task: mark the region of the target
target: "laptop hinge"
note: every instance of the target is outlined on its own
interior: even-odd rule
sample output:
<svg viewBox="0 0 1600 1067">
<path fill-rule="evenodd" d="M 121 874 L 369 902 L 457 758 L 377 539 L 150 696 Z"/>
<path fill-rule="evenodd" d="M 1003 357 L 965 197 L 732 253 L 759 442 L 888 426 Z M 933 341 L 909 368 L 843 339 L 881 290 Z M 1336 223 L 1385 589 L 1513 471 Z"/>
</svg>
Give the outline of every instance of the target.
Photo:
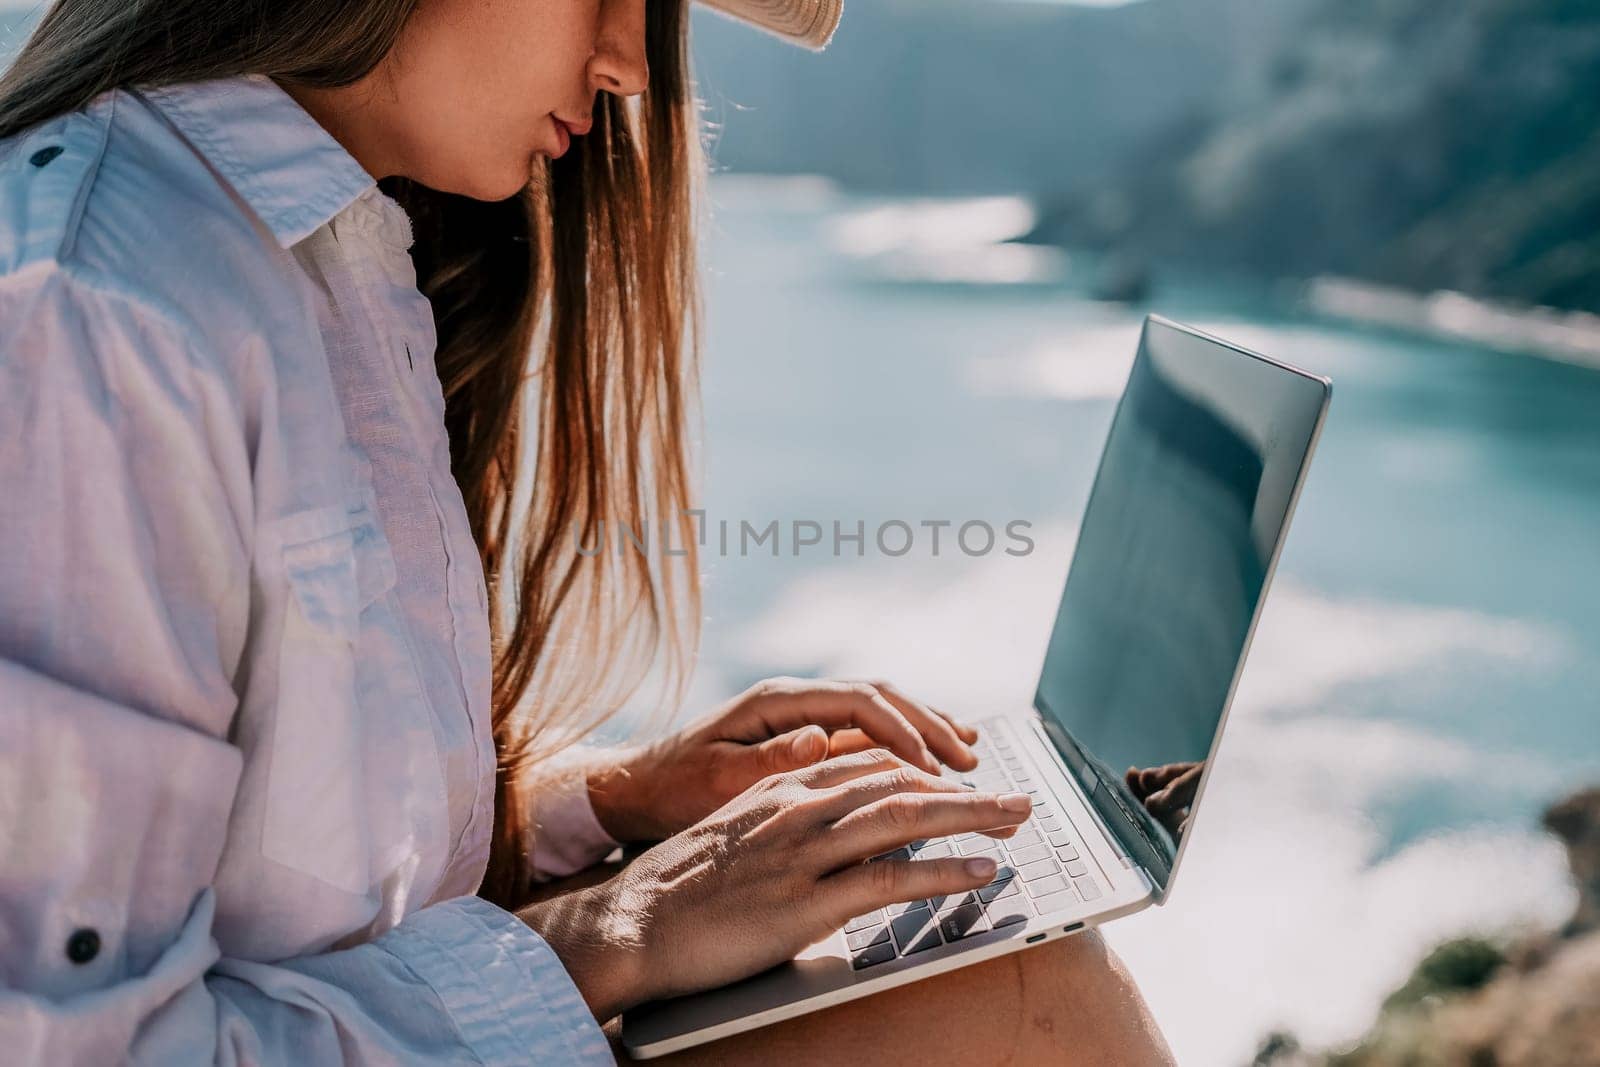
<svg viewBox="0 0 1600 1067">
<path fill-rule="evenodd" d="M 1127 845 L 1102 816 L 1091 795 L 1097 783 L 1087 783 L 1068 766 L 1036 711 L 1029 721 L 1029 726 L 1060 772 L 1077 785 L 1083 796 L 1083 806 L 1100 831 L 1102 837 L 1108 841 L 1125 869 L 1138 870 L 1155 886 L 1155 881 L 1150 872 L 1136 864 Z"/>
</svg>

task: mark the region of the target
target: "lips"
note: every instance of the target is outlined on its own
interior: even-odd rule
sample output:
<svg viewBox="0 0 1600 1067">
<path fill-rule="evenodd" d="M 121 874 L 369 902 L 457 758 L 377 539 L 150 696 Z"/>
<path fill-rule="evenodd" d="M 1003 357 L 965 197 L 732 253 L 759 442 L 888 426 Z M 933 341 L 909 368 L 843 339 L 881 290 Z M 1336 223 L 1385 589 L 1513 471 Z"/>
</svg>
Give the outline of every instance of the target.
<svg viewBox="0 0 1600 1067">
<path fill-rule="evenodd" d="M 567 121 L 553 114 L 551 116 L 558 140 L 558 149 L 552 154 L 552 158 L 558 158 L 566 153 L 570 146 L 572 138 L 586 134 L 591 130 L 593 123 L 592 119 L 587 119 L 581 122 Z"/>
</svg>

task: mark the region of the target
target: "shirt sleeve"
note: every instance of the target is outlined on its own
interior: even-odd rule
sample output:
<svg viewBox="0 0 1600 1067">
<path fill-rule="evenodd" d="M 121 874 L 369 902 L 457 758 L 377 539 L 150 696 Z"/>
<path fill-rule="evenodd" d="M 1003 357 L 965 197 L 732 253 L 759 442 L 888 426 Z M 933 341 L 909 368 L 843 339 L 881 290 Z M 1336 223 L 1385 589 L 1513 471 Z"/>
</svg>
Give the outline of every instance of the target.
<svg viewBox="0 0 1600 1067">
<path fill-rule="evenodd" d="M 534 817 L 529 821 L 531 839 L 528 843 L 535 880 L 542 882 L 575 874 L 598 863 L 621 845 L 604 829 L 594 811 L 587 784 L 587 770 L 593 761 L 602 757 L 599 751 L 585 746 L 574 746 L 558 754 L 536 770 L 534 787 L 529 790 Z"/>
<path fill-rule="evenodd" d="M 214 881 L 242 768 L 241 752 L 229 742 L 249 620 L 253 520 L 247 411 L 225 369 L 211 363 L 172 318 L 107 286 L 55 269 L 0 279 L 0 851 L 0 1043 L 9 1064 L 200 1063 L 612 1063 L 603 1035 L 550 947 L 514 917 L 474 897 L 421 908 L 373 943 L 273 964 L 226 958 L 213 935 Z"/>
</svg>

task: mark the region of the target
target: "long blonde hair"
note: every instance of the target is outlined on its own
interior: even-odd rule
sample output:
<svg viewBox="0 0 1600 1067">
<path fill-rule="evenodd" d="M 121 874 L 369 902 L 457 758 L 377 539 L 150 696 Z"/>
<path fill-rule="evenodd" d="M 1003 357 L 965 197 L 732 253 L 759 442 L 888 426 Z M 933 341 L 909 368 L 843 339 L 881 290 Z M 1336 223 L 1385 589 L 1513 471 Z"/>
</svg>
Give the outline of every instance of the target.
<svg viewBox="0 0 1600 1067">
<path fill-rule="evenodd" d="M 648 89 L 635 101 L 599 94 L 592 132 L 534 173 L 519 195 L 493 204 L 438 192 L 399 177 L 380 183 L 412 216 L 418 285 L 432 303 L 453 468 L 477 539 L 490 593 L 494 653 L 493 724 L 499 758 L 495 840 L 482 895 L 514 905 L 530 882 L 522 814 L 509 801 L 509 783 L 521 767 L 564 746 L 619 708 L 659 660 L 668 692 L 681 692 L 698 638 L 699 591 L 686 428 L 696 392 L 697 296 L 692 216 L 702 164 L 687 41 L 687 0 L 652 0 L 647 6 Z M 294 86 L 333 87 L 352 83 L 374 69 L 394 44 L 417 0 L 56 0 L 0 81 L 0 138 L 82 106 L 104 91 L 257 73 Z M 657 532 L 683 554 L 576 551 L 602 537 L 606 522 Z"/>
</svg>

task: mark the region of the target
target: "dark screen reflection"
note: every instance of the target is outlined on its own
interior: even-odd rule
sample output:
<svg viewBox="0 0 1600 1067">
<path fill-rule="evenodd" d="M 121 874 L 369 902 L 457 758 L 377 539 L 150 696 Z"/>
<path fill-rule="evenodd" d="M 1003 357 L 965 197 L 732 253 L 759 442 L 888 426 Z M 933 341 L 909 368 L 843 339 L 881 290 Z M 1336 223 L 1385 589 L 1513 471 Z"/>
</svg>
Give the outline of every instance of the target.
<svg viewBox="0 0 1600 1067">
<path fill-rule="evenodd" d="M 1147 329 L 1107 443 L 1048 651 L 1036 701 L 1054 737 L 1110 822 L 1125 822 L 1144 846 L 1138 856 L 1163 885 L 1182 836 L 1264 585 L 1266 574 L 1325 395 L 1325 384 L 1152 320 Z"/>
</svg>

